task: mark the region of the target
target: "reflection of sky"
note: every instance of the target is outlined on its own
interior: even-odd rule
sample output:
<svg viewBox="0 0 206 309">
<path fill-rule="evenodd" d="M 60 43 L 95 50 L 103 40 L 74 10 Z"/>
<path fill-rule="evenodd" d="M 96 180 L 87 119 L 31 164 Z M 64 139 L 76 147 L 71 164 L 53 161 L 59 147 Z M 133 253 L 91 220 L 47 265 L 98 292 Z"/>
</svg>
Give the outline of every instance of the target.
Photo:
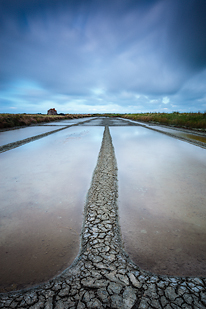
<svg viewBox="0 0 206 309">
<path fill-rule="evenodd" d="M 206 143 L 206 138 L 203 136 L 193 133 L 189 133 L 180 129 L 174 129 L 166 127 L 154 125 L 147 123 L 142 123 L 137 121 L 127 120 L 130 122 L 139 124 L 145 126 L 143 127 L 147 127 L 158 130 L 159 131 L 171 133 L 177 136 L 188 138 L 199 141 Z M 133 133 L 138 135 L 139 133 L 137 130 L 136 133 Z M 143 133 L 143 132 L 140 134 L 144 134 L 147 132 Z"/>
<path fill-rule="evenodd" d="M 1 276 L 4 265 L 0 271 L 0 284 L 5 284 L 9 279 L 12 284 L 20 284 L 17 274 L 23 283 L 30 283 L 35 277 L 36 283 L 54 276 L 64 266 L 73 261 L 79 249 L 79 236 L 82 224 L 84 205 L 101 144 L 104 127 L 79 127 L 75 126 L 6 152 L 0 154 L 0 193 L 1 197 L 0 212 L 1 221 L 0 234 L 0 241 L 2 248 L 9 248 L 6 263 L 11 263 L 7 270 L 9 275 Z M 25 279 L 30 270 L 35 272 Z M 1 250 L 0 257 L 4 254 L 6 250 Z M 9 273 L 12 268 L 14 275 Z M 34 246 L 31 251 L 31 241 Z M 61 251 L 66 252 L 61 257 Z"/>
<path fill-rule="evenodd" d="M 53 125 L 58 125 L 56 126 L 62 125 L 66 126 L 67 125 L 72 125 L 75 123 L 73 122 L 49 122 L 51 123 L 47 123 L 43 124 L 46 126 Z"/>
<path fill-rule="evenodd" d="M 100 148 L 103 132 L 103 127 L 90 127 L 72 127 L 53 134 L 36 141 L 27 144 L 20 147 L 1 154 L 1 174 L 5 178 L 4 187 L 12 188 L 12 180 L 16 177 L 26 183 L 26 177 L 30 178 L 32 189 L 33 185 L 38 186 L 39 193 L 44 188 L 48 191 L 50 190 L 44 186 L 40 187 L 38 180 L 38 173 L 41 173 L 41 182 L 48 185 L 51 181 L 52 186 L 56 183 L 57 189 L 61 187 L 60 183 L 67 183 L 64 182 L 68 175 L 75 173 L 74 167 L 79 165 L 84 162 L 88 162 L 80 168 L 82 176 L 84 168 L 86 173 L 91 167 L 91 175 L 95 166 L 98 153 Z M 60 176 L 52 179 L 50 177 L 50 173 L 56 173 Z M 78 174 L 81 179 L 81 175 L 78 172 Z M 85 156 L 81 156 L 83 152 Z M 32 178 L 34 174 L 36 177 Z M 49 177 L 48 179 L 44 178 L 45 177 Z M 89 175 L 88 178 L 90 182 Z M 79 181 L 81 183 L 80 178 Z"/>
<path fill-rule="evenodd" d="M 28 127 L 14 130 L 2 132 L 0 132 L 0 146 L 17 141 L 34 136 L 48 132 L 61 128 L 61 126 L 56 127 L 58 128 L 52 127 L 36 126 L 32 127 Z"/>
<path fill-rule="evenodd" d="M 112 139 L 116 139 L 117 146 L 125 144 L 129 144 L 132 148 L 136 149 L 136 154 L 139 158 L 143 153 L 147 152 L 147 160 L 151 159 L 156 155 L 165 159 L 162 163 L 166 162 L 167 157 L 173 157 L 181 161 L 181 158 L 185 156 L 187 157 L 194 156 L 194 159 L 199 160 L 206 165 L 205 149 L 195 146 L 190 145 L 186 142 L 179 141 L 172 137 L 170 137 L 143 127 L 132 127 L 109 127 L 112 134 Z M 117 156 L 122 153 L 117 151 Z M 180 131 L 172 130 L 178 133 Z M 115 151 L 117 147 L 115 145 Z M 177 149 L 179 149 L 179 154 L 177 150 Z M 142 160 L 143 158 L 146 160 L 143 155 Z"/>
<path fill-rule="evenodd" d="M 177 136 L 182 137 L 188 138 L 199 141 L 206 143 L 206 137 L 193 133 L 188 133 L 187 131 L 183 131 L 180 129 L 175 129 L 165 128 L 161 126 L 149 125 L 149 127 L 156 129 L 159 131 L 166 132 L 170 133 Z"/>
<path fill-rule="evenodd" d="M 102 119 L 93 119 L 95 120 L 91 120 L 90 122 L 83 124 L 87 126 L 88 125 L 89 126 L 93 125 L 96 126 L 101 125 L 102 121 Z"/>
<path fill-rule="evenodd" d="M 88 117 L 86 118 L 77 119 L 71 120 L 65 120 L 57 122 L 53 122 L 41 124 L 40 126 L 35 126 L 18 129 L 9 131 L 1 132 L 0 133 L 0 146 L 27 138 L 40 134 L 41 134 L 55 130 L 59 129 L 62 127 L 69 125 L 77 124 L 82 122 L 94 118 Z M 53 126 L 57 126 L 56 128 Z M 60 126 L 63 125 L 65 125 L 64 126 Z"/>
<path fill-rule="evenodd" d="M 152 186 L 158 190 L 162 189 L 162 192 L 169 192 L 170 196 L 174 188 L 179 181 L 180 188 L 184 189 L 182 198 L 178 201 L 179 207 L 184 206 L 187 200 L 190 205 L 193 199 L 194 205 L 198 206 L 197 200 L 202 206 L 201 197 L 205 201 L 204 187 L 206 184 L 206 150 L 201 148 L 162 134 L 145 128 L 135 128 L 131 127 L 123 128 L 117 128 L 111 127 L 110 129 L 115 149 L 120 177 L 120 183 L 125 181 L 124 176 L 121 180 L 121 175 L 124 175 L 129 182 L 135 183 L 141 186 Z M 175 199 L 177 195 L 165 197 L 168 201 L 168 207 L 165 203 L 162 208 L 173 207 L 172 204 L 176 205 Z M 186 185 L 188 177 L 190 177 L 190 184 Z M 188 190 L 186 196 L 183 194 Z M 194 197 L 197 198 L 196 203 Z"/>
<path fill-rule="evenodd" d="M 141 127 L 137 129 L 138 128 L 133 127 L 132 135 L 129 129 L 129 132 L 126 128 L 125 132 L 121 132 L 122 138 L 123 140 L 127 141 L 132 139 L 136 136 L 141 137 L 139 138 L 144 138 L 146 134 L 147 135 L 150 135 L 150 132 L 149 131 L 144 129 L 145 128 L 141 128 Z"/>
<path fill-rule="evenodd" d="M 62 121 L 54 122 L 44 123 L 44 125 L 49 125 L 60 124 L 67 125 L 76 124 L 86 121 L 87 121 L 91 119 L 95 119 L 92 117 L 83 117 L 85 118 L 72 119 L 60 120 Z"/>
<path fill-rule="evenodd" d="M 30 143 L 8 152 L 1 154 L 1 164 L 2 166 L 1 173 L 8 181 L 4 183 L 4 187 L 7 183 L 11 188 L 12 186 L 9 180 L 9 174 L 12 178 L 16 175 L 23 178 L 32 177 L 33 173 L 38 175 L 37 171 L 43 173 L 43 170 L 49 177 L 49 171 L 56 170 L 60 178 L 55 178 L 51 181 L 60 183 L 65 177 L 67 173 L 73 173 L 72 170 L 76 164 L 73 162 L 80 160 L 81 162 L 88 161 L 86 165 L 87 170 L 91 164 L 91 172 L 93 172 L 93 168 L 95 165 L 97 156 L 100 146 L 103 132 L 103 128 L 86 127 L 72 127 L 59 132 L 58 132 L 39 140 Z M 52 179 L 44 179 L 44 184 Z M 33 181 L 38 186 L 39 186 L 34 177 Z M 81 169 L 81 173 L 83 173 L 83 166 Z M 90 154 L 94 152 L 91 156 L 87 154 Z M 83 152 L 85 156 L 81 156 Z M 39 188 L 40 192 L 41 188 Z"/>
<path fill-rule="evenodd" d="M 206 249 L 201 243 L 206 234 L 206 198 L 205 194 L 206 180 L 206 150 L 182 141 L 148 129 L 140 127 L 120 127 L 122 128 L 111 127 L 110 130 L 116 154 L 118 169 L 120 223 L 127 250 L 131 251 L 132 256 L 138 264 L 138 262 L 145 266 L 144 259 L 146 262 L 148 256 L 158 256 L 159 262 L 155 261 L 161 269 L 162 260 L 173 263 L 172 267 L 169 263 L 167 268 L 174 267 L 177 249 L 178 251 L 180 247 L 180 240 L 173 231 L 177 229 L 181 230 L 180 235 L 185 234 L 185 243 L 186 249 L 181 247 L 182 253 L 178 255 L 180 261 L 187 259 L 191 269 L 193 269 L 193 263 L 198 257 L 205 257 Z M 174 251 L 168 251 L 168 229 L 171 234 L 170 238 Z M 138 258 L 138 254 L 143 251 L 143 246 L 145 251 L 142 254 L 142 259 Z M 198 274 L 202 268 L 201 264 Z M 200 240 L 198 235 L 202 235 Z M 185 274 L 189 270 L 184 270 Z M 142 232 L 144 229 L 147 233 Z"/>
<path fill-rule="evenodd" d="M 92 117 L 84 117 L 86 118 L 72 119 L 69 121 L 73 121 L 71 122 L 76 124 L 79 123 L 92 119 L 95 119 Z M 63 122 L 67 122 L 67 120 L 63 120 Z"/>
</svg>

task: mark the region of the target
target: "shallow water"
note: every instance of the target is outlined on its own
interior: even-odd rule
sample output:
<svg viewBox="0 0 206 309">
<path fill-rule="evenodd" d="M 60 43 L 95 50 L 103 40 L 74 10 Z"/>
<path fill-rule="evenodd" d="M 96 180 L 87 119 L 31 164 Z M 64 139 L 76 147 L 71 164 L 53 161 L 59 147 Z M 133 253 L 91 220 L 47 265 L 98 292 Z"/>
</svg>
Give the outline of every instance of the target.
<svg viewBox="0 0 206 309">
<path fill-rule="evenodd" d="M 75 124 L 75 122 L 71 122 L 67 121 L 68 122 L 62 121 L 58 121 L 60 122 L 53 122 L 45 123 L 42 125 L 40 126 L 66 126 Z"/>
<path fill-rule="evenodd" d="M 152 125 L 151 123 L 145 123 L 131 120 L 127 120 L 130 122 L 134 124 L 141 125 L 149 128 L 153 128 L 163 132 L 166 132 L 171 133 L 177 136 L 178 137 L 183 137 L 192 139 L 198 141 L 202 141 L 200 142 L 206 143 L 206 137 L 198 134 L 192 133 L 191 132 L 189 133 L 186 132 L 181 130 L 181 128 L 179 129 L 174 129 L 167 127 L 160 126 L 156 125 Z"/>
<path fill-rule="evenodd" d="M 0 133 L 0 146 L 10 143 L 14 142 L 28 138 L 41 134 L 56 130 L 62 127 L 62 128 L 65 126 L 63 126 L 56 128 L 52 126 L 51 127 L 43 126 L 31 126 L 33 127 L 29 127 L 1 132 Z"/>
<path fill-rule="evenodd" d="M 192 139 L 203 142 L 204 143 L 206 143 L 206 137 L 202 136 L 189 133 L 185 133 L 183 131 L 180 135 L 180 136 Z"/>
<path fill-rule="evenodd" d="M 6 145 L 6 144 L 18 141 L 38 135 L 59 129 L 69 125 L 80 124 L 85 121 L 92 119 L 93 121 L 94 117 L 88 117 L 86 118 L 72 119 L 68 119 L 60 121 L 45 123 L 40 124 L 36 126 L 30 126 L 28 127 L 5 131 L 4 132 L 0 132 L 0 146 Z"/>
<path fill-rule="evenodd" d="M 134 262 L 142 268 L 158 274 L 185 276 L 206 276 L 206 197 L 205 193 L 206 181 L 206 150 L 142 127 L 127 127 L 119 128 L 111 127 L 110 129 L 117 159 L 119 184 L 119 200 L 120 222 L 126 250 Z"/>
<path fill-rule="evenodd" d="M 82 124 L 85 126 L 101 126 L 102 122 L 102 119 L 104 118 L 99 118 L 97 119 L 91 119 L 88 123 Z"/>
<path fill-rule="evenodd" d="M 47 123 L 43 123 L 43 125 L 66 125 L 77 124 L 85 121 L 92 120 L 95 118 L 93 117 L 84 117 L 86 118 L 69 119 L 61 120 Z"/>
<path fill-rule="evenodd" d="M 87 192 L 89 188 L 101 143 L 104 128 L 80 127 L 72 127 L 1 154 L 0 155 L 0 168 L 1 172 L 0 183 L 0 192 L 1 196 L 0 215 L 1 220 L 0 229 L 0 285 L 1 291 L 18 289 L 45 281 L 58 274 L 72 263 L 79 251 L 79 244 L 83 215 L 83 210 Z"/>
<path fill-rule="evenodd" d="M 123 126 L 134 125 L 133 123 L 129 123 L 126 119 L 119 118 L 105 117 L 99 117 L 97 118 L 92 119 L 87 123 L 81 125 L 86 126 L 91 126 L 89 125 L 96 126 Z M 135 125 L 137 125 L 136 122 Z"/>
<path fill-rule="evenodd" d="M 165 132 L 171 133 L 177 136 L 182 137 L 188 138 L 206 143 L 206 137 L 193 133 L 187 133 L 187 132 L 175 129 L 166 128 L 159 126 L 149 126 L 149 127 Z"/>
</svg>

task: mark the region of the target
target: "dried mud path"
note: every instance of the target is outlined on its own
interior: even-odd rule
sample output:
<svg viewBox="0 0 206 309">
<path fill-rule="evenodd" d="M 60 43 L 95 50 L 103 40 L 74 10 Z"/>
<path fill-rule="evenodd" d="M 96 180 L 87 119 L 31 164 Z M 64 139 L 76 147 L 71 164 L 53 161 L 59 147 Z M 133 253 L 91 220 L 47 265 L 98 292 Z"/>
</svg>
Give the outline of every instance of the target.
<svg viewBox="0 0 206 309">
<path fill-rule="evenodd" d="M 61 309 L 106 308 L 131 309 L 162 308 L 166 309 L 175 308 L 206 308 L 206 278 L 183 278 L 158 276 L 142 270 L 131 261 L 122 246 L 121 236 L 118 218 L 117 195 L 118 197 L 117 176 L 117 168 L 114 150 L 108 126 L 106 126 L 96 167 L 93 176 L 91 186 L 88 193 L 85 208 L 85 217 L 82 230 L 80 253 L 71 267 L 64 271 L 61 275 L 50 281 L 35 288 L 0 295 L 0 308 L 28 308 L 33 309 L 44 308 L 48 309 L 52 308 Z"/>
</svg>

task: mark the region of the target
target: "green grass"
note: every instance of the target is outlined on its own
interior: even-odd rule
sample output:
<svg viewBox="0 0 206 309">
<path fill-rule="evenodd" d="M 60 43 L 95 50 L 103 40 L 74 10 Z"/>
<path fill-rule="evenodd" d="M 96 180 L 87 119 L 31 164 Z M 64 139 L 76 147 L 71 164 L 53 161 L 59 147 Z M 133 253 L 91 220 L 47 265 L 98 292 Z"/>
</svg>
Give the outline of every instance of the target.
<svg viewBox="0 0 206 309">
<path fill-rule="evenodd" d="M 50 122 L 55 121 L 68 119 L 81 118 L 91 116 L 91 115 L 80 114 L 76 114 L 56 115 L 51 115 L 31 114 L 8 114 L 4 113 L 6 114 L 0 114 L 0 129 L 10 128 L 14 127 L 23 126 L 29 126 L 29 125 L 41 123 L 46 122 Z"/>
<path fill-rule="evenodd" d="M 21 126 L 27 126 L 40 123 L 47 122 L 62 120 L 67 119 L 81 118 L 91 116 L 99 116 L 118 117 L 145 122 L 159 124 L 190 129 L 197 129 L 201 130 L 206 131 L 206 113 L 184 113 L 174 112 L 172 113 L 148 113 L 126 114 L 116 114 L 112 113 L 87 115 L 85 114 L 77 114 L 55 115 L 28 114 L 0 114 L 0 129 L 16 127 Z"/>
<path fill-rule="evenodd" d="M 171 113 L 147 113 L 129 114 L 125 114 L 120 116 L 124 118 L 145 122 L 160 124 L 177 127 L 181 127 L 189 129 L 201 129 L 205 131 L 206 129 L 206 113 L 184 113 L 175 112 Z"/>
</svg>

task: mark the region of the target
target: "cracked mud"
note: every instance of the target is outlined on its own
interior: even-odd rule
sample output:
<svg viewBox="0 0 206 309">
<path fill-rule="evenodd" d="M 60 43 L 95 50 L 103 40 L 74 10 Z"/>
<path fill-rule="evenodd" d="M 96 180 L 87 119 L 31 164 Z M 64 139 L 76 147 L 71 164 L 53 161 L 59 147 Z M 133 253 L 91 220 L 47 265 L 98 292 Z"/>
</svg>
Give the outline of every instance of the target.
<svg viewBox="0 0 206 309">
<path fill-rule="evenodd" d="M 143 309 L 150 308 L 162 308 L 166 309 L 175 308 L 206 308 L 206 278 L 183 278 L 163 276 L 158 276 L 142 270 L 131 261 L 122 247 L 121 236 L 118 219 L 117 196 L 118 196 L 117 185 L 117 168 L 113 145 L 108 127 L 105 127 L 104 135 L 96 167 L 93 176 L 92 182 L 87 197 L 85 208 L 85 217 L 82 230 L 81 243 L 81 249 L 79 254 L 72 266 L 66 270 L 59 276 L 40 286 L 27 290 L 14 292 L 0 295 L 0 308 L 28 308 L 33 309 L 44 308 L 69 309 L 98 308 L 119 308 L 131 309 L 139 308 Z"/>
</svg>

